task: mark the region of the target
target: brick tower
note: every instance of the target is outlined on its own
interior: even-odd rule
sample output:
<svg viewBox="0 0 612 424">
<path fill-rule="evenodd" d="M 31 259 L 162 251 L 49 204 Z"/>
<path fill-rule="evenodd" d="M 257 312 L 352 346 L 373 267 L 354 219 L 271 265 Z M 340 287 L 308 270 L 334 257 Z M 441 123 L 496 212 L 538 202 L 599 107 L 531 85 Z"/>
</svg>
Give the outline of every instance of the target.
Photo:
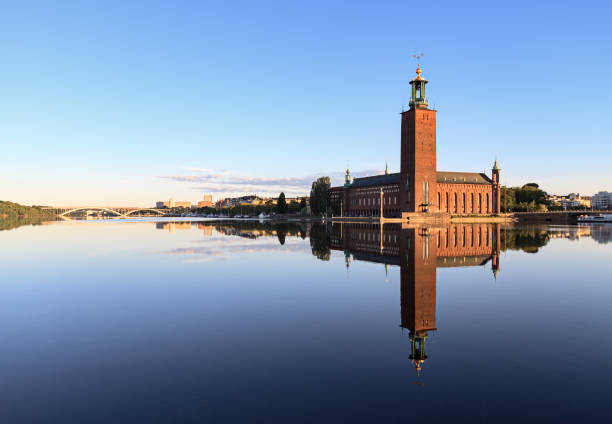
<svg viewBox="0 0 612 424">
<path fill-rule="evenodd" d="M 422 71 L 419 65 L 416 71 L 417 75 L 410 83 L 412 87 L 412 93 L 409 110 L 401 113 L 401 172 L 400 199 L 402 212 L 414 213 L 435 212 L 434 197 L 437 191 L 436 160 L 436 111 L 428 108 L 428 104 L 425 94 L 425 87 L 428 81 L 424 79 L 420 75 Z"/>
<path fill-rule="evenodd" d="M 492 169 L 493 195 L 492 199 L 493 201 L 493 205 L 492 212 L 498 215 L 501 211 L 501 199 L 500 176 L 500 170 L 496 158 L 494 165 Z"/>
</svg>

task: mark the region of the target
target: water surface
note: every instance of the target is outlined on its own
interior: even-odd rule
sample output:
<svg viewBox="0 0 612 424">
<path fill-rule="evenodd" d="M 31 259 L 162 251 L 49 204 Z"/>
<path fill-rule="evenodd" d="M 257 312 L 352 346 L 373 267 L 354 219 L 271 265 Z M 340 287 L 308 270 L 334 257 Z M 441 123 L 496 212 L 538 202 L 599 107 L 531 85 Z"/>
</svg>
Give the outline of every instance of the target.
<svg viewBox="0 0 612 424">
<path fill-rule="evenodd" d="M 610 414 L 610 386 L 612 382 L 612 243 L 612 226 L 510 228 L 491 224 L 412 228 L 338 225 L 230 223 L 136 220 L 126 221 L 59 222 L 0 231 L 2 282 L 0 286 L 0 333 L 3 341 L 0 356 L 0 420 L 11 423 L 344 422 L 441 422 L 460 417 L 481 421 L 605 422 Z"/>
</svg>

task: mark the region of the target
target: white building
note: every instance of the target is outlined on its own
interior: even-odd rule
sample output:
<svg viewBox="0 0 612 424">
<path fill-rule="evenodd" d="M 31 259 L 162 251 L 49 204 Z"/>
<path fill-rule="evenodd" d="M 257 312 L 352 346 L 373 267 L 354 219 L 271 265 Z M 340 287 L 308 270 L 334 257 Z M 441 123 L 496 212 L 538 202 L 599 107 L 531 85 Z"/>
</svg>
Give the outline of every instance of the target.
<svg viewBox="0 0 612 424">
<path fill-rule="evenodd" d="M 605 210 L 612 209 L 612 193 L 605 191 L 601 191 L 596 194 L 592 196 L 591 205 L 592 203 L 592 209 L 597 210 Z"/>
<path fill-rule="evenodd" d="M 553 203 L 558 203 L 566 210 L 569 208 L 590 208 L 592 199 L 588 196 L 582 196 L 578 193 L 571 193 L 568 195 L 551 195 L 546 199 Z"/>
</svg>

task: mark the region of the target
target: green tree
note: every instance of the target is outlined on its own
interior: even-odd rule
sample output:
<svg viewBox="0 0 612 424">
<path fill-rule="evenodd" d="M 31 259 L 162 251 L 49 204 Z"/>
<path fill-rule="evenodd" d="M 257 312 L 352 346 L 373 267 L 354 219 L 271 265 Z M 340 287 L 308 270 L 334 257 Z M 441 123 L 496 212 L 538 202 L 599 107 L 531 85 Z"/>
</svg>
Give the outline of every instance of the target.
<svg viewBox="0 0 612 424">
<path fill-rule="evenodd" d="M 546 211 L 551 204 L 547 199 L 547 193 L 539 188 L 539 185 L 535 183 L 529 183 L 519 187 L 501 187 L 501 208 L 503 212 L 515 212 L 540 211 Z"/>
<path fill-rule="evenodd" d="M 329 177 L 325 176 L 326 177 L 321 177 L 312 183 L 312 186 L 310 194 L 310 202 L 311 210 L 314 215 L 319 215 L 325 213 L 326 209 L 328 205 L 329 195 L 329 190 L 331 185 Z"/>
<path fill-rule="evenodd" d="M 284 192 L 281 192 L 278 198 L 277 203 L 277 211 L 280 215 L 281 214 L 287 213 L 288 209 L 288 204 L 287 206 L 286 198 Z"/>
</svg>

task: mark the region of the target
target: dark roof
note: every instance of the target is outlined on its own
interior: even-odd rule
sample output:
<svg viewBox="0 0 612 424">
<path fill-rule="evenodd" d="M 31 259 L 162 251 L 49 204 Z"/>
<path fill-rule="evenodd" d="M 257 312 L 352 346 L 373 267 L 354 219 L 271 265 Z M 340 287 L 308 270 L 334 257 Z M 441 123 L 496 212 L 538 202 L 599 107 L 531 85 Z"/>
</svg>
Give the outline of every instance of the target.
<svg viewBox="0 0 612 424">
<path fill-rule="evenodd" d="M 482 173 L 455 172 L 437 171 L 437 183 L 472 184 L 485 184 L 489 185 L 493 182 L 486 174 Z"/>
<path fill-rule="evenodd" d="M 392 173 L 390 174 L 385 174 L 373 176 L 359 178 L 355 178 L 351 185 L 351 188 L 356 187 L 363 187 L 380 185 L 395 184 L 400 184 L 400 173 Z"/>
<path fill-rule="evenodd" d="M 482 173 L 458 172 L 437 171 L 437 183 L 464 184 L 485 184 L 489 185 L 493 182 L 486 174 Z M 392 173 L 354 179 L 350 186 L 352 188 L 396 184 L 400 184 L 400 173 Z"/>
</svg>

